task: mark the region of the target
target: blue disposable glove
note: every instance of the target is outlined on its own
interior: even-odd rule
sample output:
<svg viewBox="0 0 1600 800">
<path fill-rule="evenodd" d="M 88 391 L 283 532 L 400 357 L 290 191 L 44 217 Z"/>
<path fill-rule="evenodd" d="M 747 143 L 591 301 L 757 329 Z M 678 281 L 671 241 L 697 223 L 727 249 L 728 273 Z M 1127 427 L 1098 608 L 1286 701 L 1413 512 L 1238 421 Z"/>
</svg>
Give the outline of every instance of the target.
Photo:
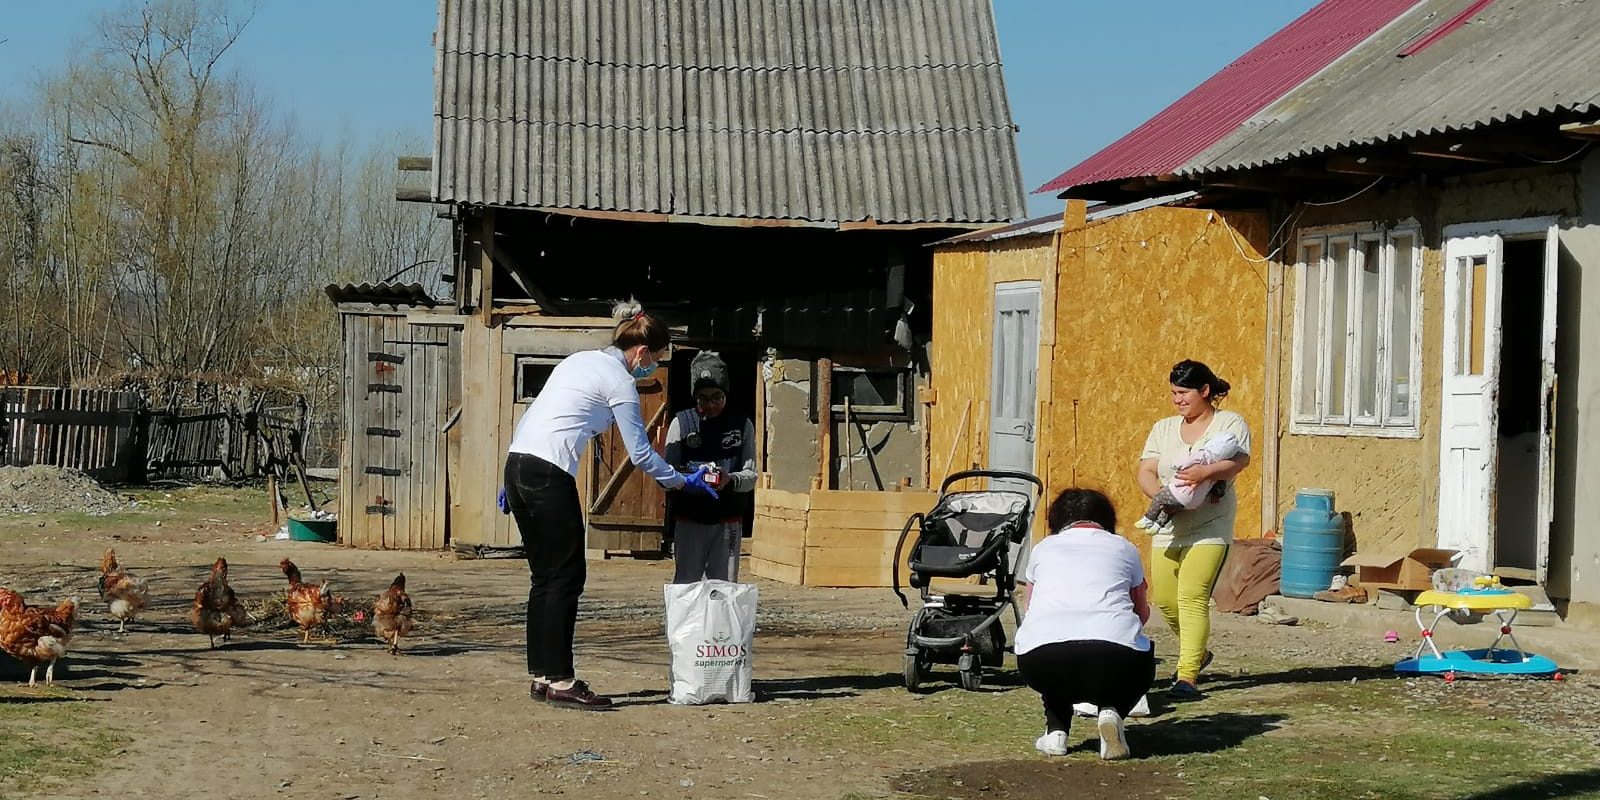
<svg viewBox="0 0 1600 800">
<path fill-rule="evenodd" d="M 506 491 L 502 486 L 499 491 L 497 497 L 497 507 L 502 514 L 510 514 Z"/>
<path fill-rule="evenodd" d="M 695 471 L 685 475 L 685 485 L 695 490 L 703 492 L 714 499 L 720 499 L 716 490 L 706 483 L 705 477 L 709 471 L 709 467 L 702 466 Z"/>
</svg>

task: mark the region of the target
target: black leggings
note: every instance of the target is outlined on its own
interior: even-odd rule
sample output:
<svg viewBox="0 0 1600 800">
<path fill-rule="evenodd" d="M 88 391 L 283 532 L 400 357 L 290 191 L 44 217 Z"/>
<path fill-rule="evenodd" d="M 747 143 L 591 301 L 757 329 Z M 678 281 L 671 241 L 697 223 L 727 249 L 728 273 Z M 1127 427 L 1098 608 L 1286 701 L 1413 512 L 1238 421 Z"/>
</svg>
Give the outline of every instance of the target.
<svg viewBox="0 0 1600 800">
<path fill-rule="evenodd" d="M 1019 668 L 1028 685 L 1040 693 L 1044 707 L 1048 731 L 1069 731 L 1075 702 L 1114 708 L 1125 718 L 1148 691 L 1155 677 L 1155 659 L 1153 649 L 1142 651 L 1107 641 L 1086 640 L 1049 643 L 1017 656 Z"/>
<path fill-rule="evenodd" d="M 530 570 L 530 586 L 526 616 L 527 672 L 555 682 L 574 678 L 573 642 L 579 599 L 586 581 L 585 528 L 575 479 L 555 465 L 532 455 L 511 453 L 504 468 L 507 501 L 521 537 Z"/>
</svg>

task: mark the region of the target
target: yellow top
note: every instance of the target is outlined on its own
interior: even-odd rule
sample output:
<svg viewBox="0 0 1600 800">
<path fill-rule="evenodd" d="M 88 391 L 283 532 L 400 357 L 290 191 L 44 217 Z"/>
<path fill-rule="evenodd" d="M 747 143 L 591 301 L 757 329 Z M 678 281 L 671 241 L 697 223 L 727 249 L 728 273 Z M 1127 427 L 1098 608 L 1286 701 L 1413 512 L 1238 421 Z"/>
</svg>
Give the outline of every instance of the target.
<svg viewBox="0 0 1600 800">
<path fill-rule="evenodd" d="M 1532 600 L 1526 595 L 1514 592 L 1487 594 L 1448 592 L 1429 590 L 1419 594 L 1415 601 L 1415 606 L 1427 606 L 1431 605 L 1470 611 L 1520 610 L 1532 608 Z"/>
</svg>

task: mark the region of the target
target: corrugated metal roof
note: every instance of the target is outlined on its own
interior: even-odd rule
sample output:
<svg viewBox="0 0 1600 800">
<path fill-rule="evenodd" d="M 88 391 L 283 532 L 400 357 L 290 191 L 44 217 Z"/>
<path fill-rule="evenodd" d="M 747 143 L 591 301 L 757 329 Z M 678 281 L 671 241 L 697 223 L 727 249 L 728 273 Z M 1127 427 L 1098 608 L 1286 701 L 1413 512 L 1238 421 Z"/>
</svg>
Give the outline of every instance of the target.
<svg viewBox="0 0 1600 800">
<path fill-rule="evenodd" d="M 1418 0 L 1324 0 L 1131 132 L 1035 191 L 1060 192 L 1074 186 L 1170 173 L 1229 134 L 1253 114 L 1321 70 L 1415 5 Z"/>
<path fill-rule="evenodd" d="M 1177 170 L 1178 174 L 1195 174 L 1260 166 L 1338 149 L 1479 127 L 1557 112 L 1589 113 L 1600 108 L 1600 0 L 1496 0 L 1461 26 L 1405 59 L 1397 53 L 1462 11 L 1461 0 L 1425 0 L 1416 11 L 1355 50 L 1350 56 L 1254 115 L 1240 128 Z"/>
<path fill-rule="evenodd" d="M 430 296 L 422 285 L 417 283 L 402 284 L 394 283 L 364 283 L 360 284 L 328 285 L 324 291 L 333 303 L 366 303 L 377 305 L 433 307 L 442 303 Z"/>
<path fill-rule="evenodd" d="M 445 202 L 721 217 L 896 223 L 1008 221 L 1023 212 L 1024 198 L 990 0 L 440 0 L 436 55 L 434 197 Z"/>
</svg>

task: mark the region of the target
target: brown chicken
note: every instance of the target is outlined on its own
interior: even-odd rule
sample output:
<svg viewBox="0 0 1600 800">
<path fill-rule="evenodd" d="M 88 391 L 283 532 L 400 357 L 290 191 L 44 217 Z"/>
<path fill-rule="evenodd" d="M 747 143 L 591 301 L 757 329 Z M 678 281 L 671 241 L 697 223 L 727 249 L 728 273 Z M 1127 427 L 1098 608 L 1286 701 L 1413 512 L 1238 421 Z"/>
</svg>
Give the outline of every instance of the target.
<svg viewBox="0 0 1600 800">
<path fill-rule="evenodd" d="M 210 637 L 210 647 L 216 648 L 216 637 L 220 635 L 224 642 L 228 641 L 232 627 L 245 625 L 248 619 L 244 608 L 227 582 L 228 568 L 226 560 L 219 557 L 212 565 L 209 578 L 201 584 L 195 595 L 191 611 L 191 620 L 197 631 Z"/>
<path fill-rule="evenodd" d="M 373 623 L 375 633 L 380 639 L 389 644 L 389 651 L 393 656 L 399 653 L 398 642 L 402 636 L 409 634 L 413 626 L 413 611 L 412 602 L 405 590 L 406 580 L 404 573 L 399 573 L 387 590 L 380 594 L 374 604 Z"/>
<path fill-rule="evenodd" d="M 302 643 L 309 643 L 311 628 L 326 626 L 332 605 L 332 596 L 326 580 L 319 586 L 303 583 L 300 571 L 294 563 L 285 557 L 280 563 L 280 567 L 288 579 L 286 602 L 290 618 L 302 629 Z"/>
<path fill-rule="evenodd" d="M 99 590 L 100 598 L 107 603 L 111 615 L 119 620 L 119 633 L 124 633 L 127 622 L 133 620 L 147 604 L 148 585 L 145 579 L 131 575 L 123 569 L 118 561 L 114 550 L 108 549 L 102 557 Z"/>
<path fill-rule="evenodd" d="M 17 593 L 0 588 L 0 649 L 17 659 L 30 668 L 29 686 L 36 686 L 38 666 L 45 665 L 45 683 L 52 684 L 55 663 L 64 656 L 76 623 L 77 598 L 65 599 L 54 608 L 30 607 Z"/>
</svg>

